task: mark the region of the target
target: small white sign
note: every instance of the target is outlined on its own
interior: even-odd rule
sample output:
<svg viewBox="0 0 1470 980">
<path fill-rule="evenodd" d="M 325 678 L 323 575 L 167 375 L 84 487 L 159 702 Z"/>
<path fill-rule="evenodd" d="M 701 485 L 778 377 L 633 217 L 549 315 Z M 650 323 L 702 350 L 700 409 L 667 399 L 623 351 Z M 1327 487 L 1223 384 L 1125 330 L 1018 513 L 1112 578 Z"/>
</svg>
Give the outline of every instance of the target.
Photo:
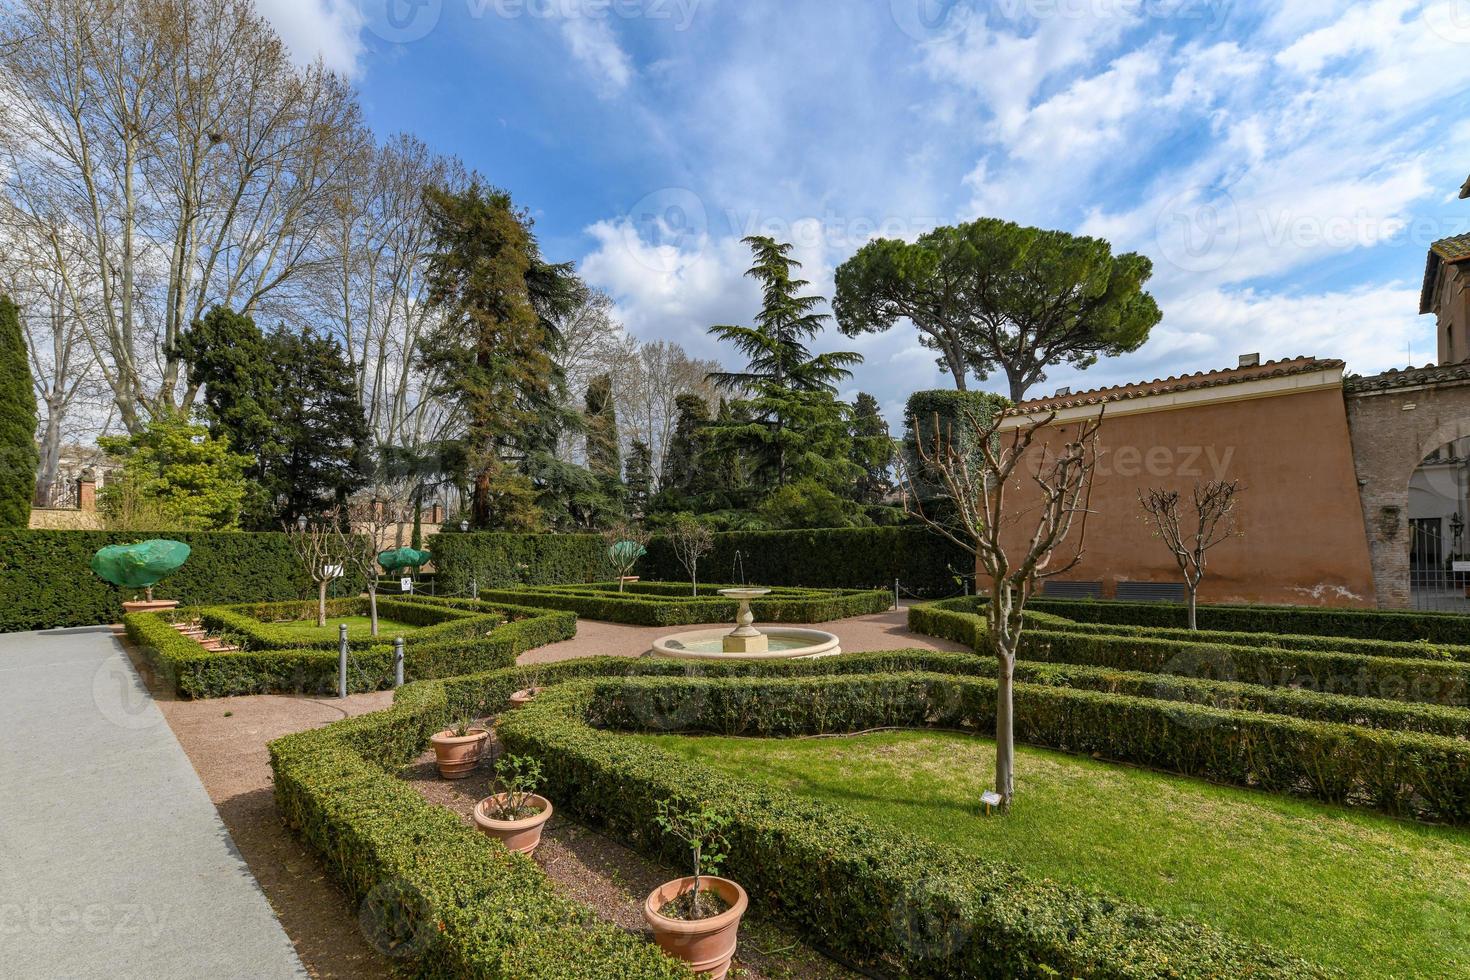
<svg viewBox="0 0 1470 980">
<path fill-rule="evenodd" d="M 1470 561 L 1457 561 L 1452 562 L 1452 571 L 1457 573 L 1462 572 L 1470 572 Z"/>
<path fill-rule="evenodd" d="M 342 577 L 344 573 L 344 569 L 342 565 L 326 565 L 322 567 L 325 579 L 334 579 Z"/>
<path fill-rule="evenodd" d="M 404 593 L 412 593 L 413 589 L 413 582 L 411 577 L 404 576 L 400 580 L 400 591 Z"/>
</svg>

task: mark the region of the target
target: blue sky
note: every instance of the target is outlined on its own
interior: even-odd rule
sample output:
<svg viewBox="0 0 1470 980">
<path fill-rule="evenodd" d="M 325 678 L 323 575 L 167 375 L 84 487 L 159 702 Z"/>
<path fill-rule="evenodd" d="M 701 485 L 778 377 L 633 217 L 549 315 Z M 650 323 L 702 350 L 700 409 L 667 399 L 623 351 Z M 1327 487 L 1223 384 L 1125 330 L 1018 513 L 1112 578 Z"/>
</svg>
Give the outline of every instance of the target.
<svg viewBox="0 0 1470 980">
<path fill-rule="evenodd" d="M 987 216 L 1096 235 L 1151 256 L 1164 319 L 1144 349 L 1079 373 L 1058 368 L 1033 394 L 1233 365 L 1238 354 L 1338 356 L 1362 374 L 1433 358 L 1433 323 L 1416 310 L 1428 242 L 1470 229 L 1470 203 L 1455 200 L 1470 164 L 1470 0 L 1251 3 L 1226 0 L 786 0 L 257 0 L 300 58 L 320 57 L 355 78 L 371 125 L 382 135 L 405 129 L 471 165 L 532 209 L 546 254 L 576 261 L 586 279 L 612 293 L 628 330 L 641 339 L 673 338 L 703 357 L 722 354 L 703 332 L 711 322 L 748 322 L 757 302 L 741 237 L 754 231 L 792 240 L 816 291 L 830 296 L 833 269 L 871 236 L 914 237 L 932 226 Z M 872 390 L 895 419 L 908 392 L 947 383 L 909 327 L 851 341 L 831 331 L 819 346 L 860 350 L 867 358 L 847 391 Z"/>
</svg>

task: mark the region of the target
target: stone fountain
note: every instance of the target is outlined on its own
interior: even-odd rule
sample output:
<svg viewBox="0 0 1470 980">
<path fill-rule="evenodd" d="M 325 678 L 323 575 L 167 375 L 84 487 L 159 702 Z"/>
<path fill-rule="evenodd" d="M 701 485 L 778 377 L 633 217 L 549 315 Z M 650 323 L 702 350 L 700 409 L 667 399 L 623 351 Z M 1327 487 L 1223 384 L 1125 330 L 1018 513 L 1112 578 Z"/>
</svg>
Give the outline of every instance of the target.
<svg viewBox="0 0 1470 980">
<path fill-rule="evenodd" d="M 763 631 L 755 627 L 751 601 L 769 593 L 770 589 L 741 587 L 719 590 L 721 594 L 738 602 L 734 631 L 724 628 L 693 630 L 658 639 L 653 644 L 655 654 L 681 659 L 730 660 L 754 660 L 810 658 L 840 654 L 841 650 L 837 636 L 826 631 L 780 626 Z"/>
</svg>

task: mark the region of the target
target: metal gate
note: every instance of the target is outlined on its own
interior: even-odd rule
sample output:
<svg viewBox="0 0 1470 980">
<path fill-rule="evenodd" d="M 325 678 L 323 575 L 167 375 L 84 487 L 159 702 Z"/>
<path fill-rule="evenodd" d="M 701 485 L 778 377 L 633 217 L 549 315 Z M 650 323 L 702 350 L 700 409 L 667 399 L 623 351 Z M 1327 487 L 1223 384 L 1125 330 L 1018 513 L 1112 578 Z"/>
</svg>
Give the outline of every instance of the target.
<svg viewBox="0 0 1470 980">
<path fill-rule="evenodd" d="M 1410 520 L 1410 594 L 1414 609 L 1449 611 L 1470 613 L 1470 599 L 1466 595 L 1466 589 L 1470 582 L 1470 574 L 1451 571 L 1451 550 L 1444 539 L 1442 518 L 1416 518 Z"/>
</svg>

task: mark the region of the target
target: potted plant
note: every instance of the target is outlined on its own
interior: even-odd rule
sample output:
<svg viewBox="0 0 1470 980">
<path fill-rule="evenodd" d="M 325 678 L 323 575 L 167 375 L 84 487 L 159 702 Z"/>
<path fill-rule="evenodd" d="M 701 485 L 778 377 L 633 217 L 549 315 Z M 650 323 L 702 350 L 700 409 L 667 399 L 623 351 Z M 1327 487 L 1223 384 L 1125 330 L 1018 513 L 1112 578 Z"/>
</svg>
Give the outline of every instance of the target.
<svg viewBox="0 0 1470 980">
<path fill-rule="evenodd" d="M 527 677 L 527 686 L 512 693 L 509 698 L 510 704 L 512 709 L 520 708 L 531 702 L 543 689 L 539 682 L 540 678 L 539 674 L 533 673 Z"/>
<path fill-rule="evenodd" d="M 482 833 L 502 841 L 511 851 L 530 855 L 540 843 L 543 827 L 554 811 L 551 802 L 533 791 L 542 783 L 541 765 L 538 760 L 508 755 L 501 758 L 496 765 L 496 778 L 501 790 L 480 801 L 474 809 L 473 820 Z"/>
<path fill-rule="evenodd" d="M 696 971 L 717 980 L 726 977 L 736 948 L 738 928 L 749 901 L 743 888 L 733 881 L 714 876 L 724 858 L 723 849 L 727 844 L 723 832 L 730 818 L 706 804 L 677 807 L 669 801 L 659 801 L 656 822 L 667 833 L 684 842 L 691 850 L 693 875 L 669 881 L 653 891 L 645 900 L 644 916 L 663 952 L 687 962 Z"/>
<path fill-rule="evenodd" d="M 430 737 L 430 741 L 435 753 L 437 765 L 441 776 L 446 779 L 459 779 L 468 777 L 476 767 L 483 754 L 489 735 L 489 731 L 464 720 Z"/>
</svg>

